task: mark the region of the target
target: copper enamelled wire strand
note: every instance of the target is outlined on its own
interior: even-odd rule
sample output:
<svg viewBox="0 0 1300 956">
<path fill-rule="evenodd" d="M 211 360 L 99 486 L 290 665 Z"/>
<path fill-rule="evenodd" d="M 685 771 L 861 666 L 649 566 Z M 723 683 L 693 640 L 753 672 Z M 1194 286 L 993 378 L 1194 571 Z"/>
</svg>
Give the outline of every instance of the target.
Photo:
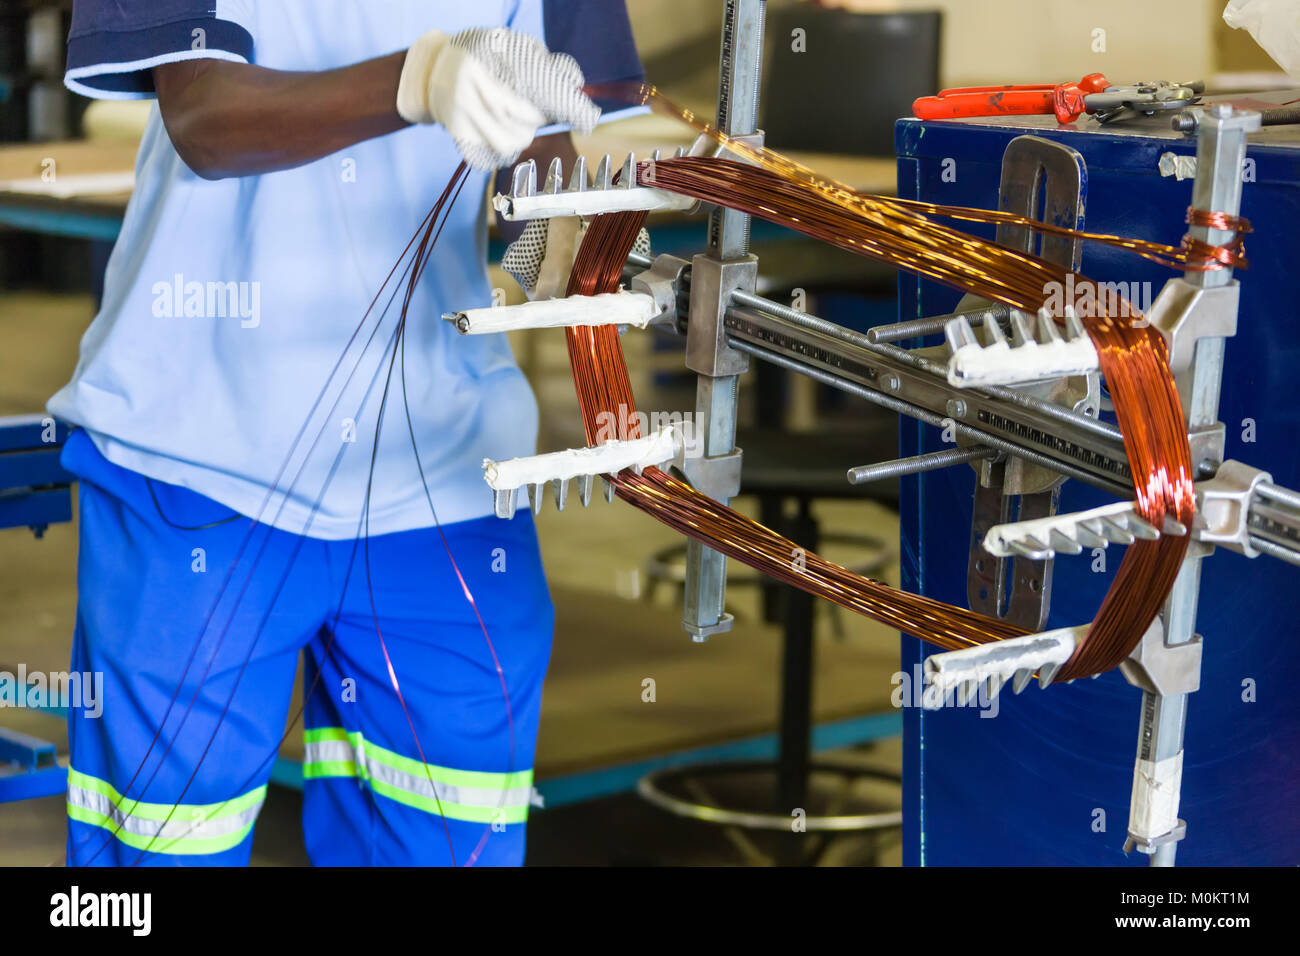
<svg viewBox="0 0 1300 956">
<path fill-rule="evenodd" d="M 924 597 L 897 590 L 881 582 L 859 576 L 812 553 L 805 553 L 797 544 L 704 495 L 659 468 L 647 468 L 640 476 L 628 470 L 611 477 L 619 497 L 674 529 L 775 578 L 950 650 L 1026 634 L 1017 626 Z M 610 326 L 569 328 L 566 332 L 573 375 L 589 443 L 595 444 L 599 433 L 606 437 L 611 412 L 617 422 L 617 438 L 640 437 L 634 399 L 617 331 Z M 591 223 L 570 279 L 569 294 L 593 294 L 618 288 L 622 266 L 645 217 L 637 212 L 599 216 Z"/>
<path fill-rule="evenodd" d="M 882 200 L 825 181 L 769 150 L 761 150 L 762 166 L 696 156 L 655 162 L 653 186 L 738 209 L 961 289 L 1032 312 L 1042 306 L 1052 282 L 1065 289 L 1067 270 L 1045 261 L 935 223 L 921 209 L 952 218 L 994 221 L 1005 214 Z M 775 577 L 944 647 L 967 646 L 1025 633 L 1007 623 L 887 587 L 810 555 L 800 567 L 797 545 L 715 503 L 663 472 L 649 469 L 642 477 L 626 473 L 615 481 L 620 495 L 677 529 Z M 1131 305 L 1122 302 L 1119 317 L 1080 310 L 1110 388 L 1133 471 L 1137 511 L 1159 529 L 1167 514 L 1190 528 L 1194 497 L 1184 421 L 1163 340 L 1147 328 Z M 1058 680 L 1106 671 L 1123 660 L 1160 610 L 1188 545 L 1185 535 L 1132 544 L 1092 627 Z M 570 355 L 590 442 L 598 412 L 634 407 L 616 334 L 581 328 L 569 333 Z M 575 265 L 571 295 L 616 289 L 623 260 L 644 217 L 640 214 L 617 214 L 596 219 Z M 1229 246 L 1196 249 L 1079 233 L 1188 270 L 1242 264 L 1239 237 Z M 1243 233 L 1249 228 L 1243 219 L 1192 209 L 1188 221 Z M 1074 278 L 1076 298 L 1095 291 L 1089 280 Z"/>
<path fill-rule="evenodd" d="M 1117 316 L 1104 315 L 1093 283 L 1045 260 L 935 224 L 922 214 L 895 207 L 882 208 L 865 197 L 849 203 L 768 170 L 729 160 L 685 157 L 657 162 L 654 171 L 654 186 L 740 210 L 986 298 L 1035 313 L 1045 305 L 1051 291 L 1073 288 L 1078 304 L 1091 291 L 1091 306 L 1078 312 L 1095 346 L 1114 404 L 1134 478 L 1136 509 L 1154 527 L 1163 528 L 1167 514 L 1190 528 L 1195 502 L 1185 424 L 1164 341 L 1128 302 L 1120 302 Z M 1171 587 L 1188 544 L 1186 536 L 1163 536 L 1155 541 L 1138 541 L 1129 548 L 1092 628 L 1062 671 L 1062 680 L 1102 672 L 1120 663 L 1156 617 Z"/>
</svg>

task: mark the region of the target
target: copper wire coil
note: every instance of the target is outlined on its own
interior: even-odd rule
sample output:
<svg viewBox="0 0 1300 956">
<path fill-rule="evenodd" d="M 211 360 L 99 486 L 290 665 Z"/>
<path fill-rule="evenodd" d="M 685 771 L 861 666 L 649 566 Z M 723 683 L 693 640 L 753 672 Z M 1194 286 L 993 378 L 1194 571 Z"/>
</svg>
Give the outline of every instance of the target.
<svg viewBox="0 0 1300 956">
<path fill-rule="evenodd" d="M 853 204 L 866 200 L 874 204 L 963 221 L 1019 226 L 1037 233 L 1081 239 L 1127 250 L 1158 264 L 1187 271 L 1211 271 L 1231 266 L 1244 267 L 1248 264 L 1240 254 L 1240 236 L 1250 231 L 1248 220 L 1223 213 L 1188 209 L 1188 222 L 1239 233 L 1229 246 L 1212 246 L 1195 242 L 1174 246 L 1150 241 L 1057 226 L 1005 211 L 941 205 L 895 197 L 866 197 L 852 189 L 774 151 L 732 138 L 673 102 L 652 85 L 644 83 L 614 83 L 600 85 L 598 93 L 650 107 L 662 114 L 685 122 L 730 151 L 781 175 L 786 180 L 820 192 L 833 200 Z"/>
<path fill-rule="evenodd" d="M 1215 212 L 1189 207 L 1186 216 L 1186 222 L 1190 225 L 1207 227 L 1240 234 L 1246 234 L 1252 231 L 1251 225 L 1247 219 L 1222 212 Z"/>
<path fill-rule="evenodd" d="M 1043 307 L 1049 289 L 1073 286 L 1080 315 L 1097 351 L 1113 400 L 1134 477 L 1136 510 L 1158 529 L 1168 514 L 1189 528 L 1194 510 L 1192 472 L 1184 418 L 1162 338 L 1146 327 L 1138 311 L 1121 299 L 1113 315 L 1082 308 L 1087 294 L 1099 303 L 1095 282 L 1071 276 L 1061 266 L 933 222 L 929 215 L 984 221 L 1016 221 L 1019 217 L 866 196 L 820 179 L 769 150 L 759 150 L 760 166 L 695 156 L 656 162 L 654 186 L 743 211 L 963 290 L 1031 312 Z M 1026 633 L 1009 623 L 888 587 L 808 554 L 796 561 L 796 544 L 720 505 L 655 468 L 638 477 L 626 472 L 614 478 L 618 495 L 672 527 L 770 575 L 944 648 L 970 646 Z M 1184 535 L 1130 545 L 1094 623 L 1057 680 L 1067 680 L 1109 670 L 1125 658 L 1160 611 L 1189 545 Z M 581 328 L 567 331 L 574 378 L 590 442 L 594 440 L 597 415 L 635 407 L 617 335 L 610 329 Z M 617 288 L 623 263 L 645 214 L 621 213 L 597 217 L 583 242 L 571 279 L 569 294 L 592 294 Z M 1063 231 L 1111 244 L 1180 269 L 1220 268 L 1237 262 L 1231 248 L 1188 243 L 1182 250 L 1140 240 Z M 1212 221 L 1248 230 L 1244 221 L 1225 216 Z M 630 416 L 618 416 L 626 433 Z"/>
<path fill-rule="evenodd" d="M 775 578 L 949 650 L 1025 634 L 1026 630 L 1003 621 L 893 588 L 884 583 L 860 576 L 801 548 L 796 543 L 704 495 L 658 468 L 647 468 L 640 476 L 629 470 L 610 477 L 619 497 L 674 529 Z M 634 399 L 617 331 L 607 326 L 566 329 L 571 366 L 588 441 L 594 444 L 603 427 L 607 438 L 610 419 L 617 422 L 617 438 L 640 438 Z M 590 294 L 617 289 L 626 256 L 644 220 L 644 213 L 630 212 L 598 216 L 588 230 L 571 277 L 568 294 Z"/>
</svg>

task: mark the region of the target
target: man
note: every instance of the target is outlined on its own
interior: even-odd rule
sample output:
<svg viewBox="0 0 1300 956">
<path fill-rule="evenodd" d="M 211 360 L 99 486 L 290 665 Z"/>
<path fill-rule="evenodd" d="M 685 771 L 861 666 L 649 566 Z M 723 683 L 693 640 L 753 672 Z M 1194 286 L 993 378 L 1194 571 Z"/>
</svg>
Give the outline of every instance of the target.
<svg viewBox="0 0 1300 956">
<path fill-rule="evenodd" d="M 49 401 L 50 412 L 76 426 L 62 460 L 80 479 L 79 603 L 73 669 L 105 674 L 103 719 L 70 718 L 69 864 L 244 864 L 285 723 L 300 650 L 307 682 L 304 826 L 314 864 L 517 864 L 522 861 L 537 721 L 553 619 L 530 514 L 496 520 L 480 462 L 534 453 L 537 406 L 503 336 L 458 338 L 441 313 L 490 303 L 483 204 L 489 172 L 526 157 L 572 156 L 566 126 L 591 126 L 600 114 L 581 86 L 640 78 L 624 5 L 603 0 L 128 0 L 77 0 L 69 40 L 67 86 L 92 97 L 158 98 L 139 151 L 135 192 L 107 269 L 103 307 L 84 337 L 74 379 Z M 412 298 L 399 367 L 385 390 L 400 299 L 385 313 L 391 283 L 356 336 L 359 321 L 463 157 L 474 166 Z"/>
</svg>

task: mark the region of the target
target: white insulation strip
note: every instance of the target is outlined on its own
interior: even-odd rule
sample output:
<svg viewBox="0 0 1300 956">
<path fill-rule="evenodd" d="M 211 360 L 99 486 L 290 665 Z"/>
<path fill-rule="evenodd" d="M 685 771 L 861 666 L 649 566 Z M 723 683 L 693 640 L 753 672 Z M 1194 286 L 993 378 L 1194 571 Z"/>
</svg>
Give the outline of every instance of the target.
<svg viewBox="0 0 1300 956">
<path fill-rule="evenodd" d="M 1129 832 L 1134 836 L 1148 841 L 1169 832 L 1177 826 L 1183 763 L 1183 750 L 1173 756 L 1159 761 L 1138 759 L 1135 764 L 1130 810 Z"/>
<path fill-rule="evenodd" d="M 492 199 L 493 206 L 508 221 L 580 215 L 587 216 L 616 212 L 640 210 L 652 211 L 669 210 L 690 210 L 698 200 L 664 190 L 645 187 L 613 187 L 606 189 L 594 189 L 539 193 L 529 196 L 513 196 L 498 194 Z"/>
<path fill-rule="evenodd" d="M 628 325 L 643 330 L 658 312 L 653 297 L 644 293 L 620 291 L 589 296 L 575 296 L 527 302 L 513 305 L 471 309 L 445 316 L 464 334 L 487 334 L 513 330 L 581 326 Z"/>
<path fill-rule="evenodd" d="M 951 355 L 948 367 L 948 382 L 954 386 L 973 387 L 1000 384 L 1009 385 L 1041 379 L 1088 373 L 1098 368 L 1098 356 L 1091 341 L 1086 335 L 1069 341 L 1059 340 L 1046 343 L 1030 342 L 1014 347 L 1004 341 L 985 346 L 975 343 L 964 344 Z"/>
<path fill-rule="evenodd" d="M 624 441 L 613 440 L 597 447 L 574 449 L 498 462 L 486 458 L 483 463 L 485 480 L 494 490 L 503 491 L 556 480 L 562 481 L 585 475 L 613 474 L 628 468 L 640 469 L 665 463 L 676 458 L 682 446 L 676 427 L 670 425 L 647 437 Z"/>
</svg>

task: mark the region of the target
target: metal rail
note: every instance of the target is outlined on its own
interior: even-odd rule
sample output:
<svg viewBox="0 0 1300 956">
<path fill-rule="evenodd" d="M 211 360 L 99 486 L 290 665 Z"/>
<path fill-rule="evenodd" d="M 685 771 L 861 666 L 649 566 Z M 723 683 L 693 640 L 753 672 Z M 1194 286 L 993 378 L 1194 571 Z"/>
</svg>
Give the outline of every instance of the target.
<svg viewBox="0 0 1300 956">
<path fill-rule="evenodd" d="M 726 340 L 734 349 L 939 428 L 951 421 L 956 434 L 1004 454 L 1018 456 L 1124 498 L 1133 496 L 1120 430 L 1112 425 L 1003 386 L 966 390 L 949 385 L 942 362 L 853 331 L 753 293 L 733 291 L 726 312 Z M 1300 567 L 1300 493 L 1270 483 L 1259 484 L 1249 512 L 1249 543 L 1260 552 Z M 685 323 L 690 276 L 682 276 L 678 297 L 681 313 L 673 328 L 679 331 Z M 633 271 L 652 267 L 653 258 L 631 252 L 627 261 Z M 966 460 L 958 455 L 950 463 Z"/>
</svg>

